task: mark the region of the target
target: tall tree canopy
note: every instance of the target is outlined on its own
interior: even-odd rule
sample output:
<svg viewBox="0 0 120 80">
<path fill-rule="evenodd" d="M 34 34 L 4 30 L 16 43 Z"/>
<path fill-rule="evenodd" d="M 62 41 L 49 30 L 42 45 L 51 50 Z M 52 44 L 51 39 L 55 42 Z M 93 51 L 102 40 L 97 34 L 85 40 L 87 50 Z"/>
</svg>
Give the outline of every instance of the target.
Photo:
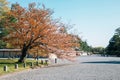
<svg viewBox="0 0 120 80">
<path fill-rule="evenodd" d="M 106 49 L 107 53 L 107 54 L 112 55 L 120 56 L 120 27 L 116 29 L 115 32 L 115 33 L 111 39 L 110 38 L 109 44 Z"/>
<path fill-rule="evenodd" d="M 24 59 L 26 55 L 30 52 L 34 52 L 37 48 L 40 52 L 43 52 L 48 55 L 48 53 L 53 52 L 59 57 L 69 58 L 68 57 L 68 53 L 61 53 L 61 51 L 65 51 L 70 50 L 77 46 L 77 39 L 74 35 L 68 34 L 68 33 L 64 31 L 65 26 L 60 24 L 58 21 L 54 20 L 53 20 L 52 16 L 51 16 L 53 12 L 49 9 L 47 9 L 43 6 L 42 8 L 37 8 L 35 7 L 35 3 L 31 3 L 33 4 L 29 4 L 29 8 L 27 9 L 24 8 L 18 5 L 14 5 L 11 10 L 8 14 L 8 15 L 5 26 L 8 30 L 9 29 L 10 34 L 6 37 L 3 39 L 8 42 L 9 42 L 13 45 L 22 50 L 22 54 L 19 60 L 19 62 L 24 62 Z"/>
</svg>

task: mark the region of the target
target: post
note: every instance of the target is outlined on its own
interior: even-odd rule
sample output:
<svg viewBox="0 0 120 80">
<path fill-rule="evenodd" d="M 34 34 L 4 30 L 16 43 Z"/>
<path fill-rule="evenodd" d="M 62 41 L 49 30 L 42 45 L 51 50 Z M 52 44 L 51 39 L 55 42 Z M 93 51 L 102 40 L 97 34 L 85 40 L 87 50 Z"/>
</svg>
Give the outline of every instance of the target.
<svg viewBox="0 0 120 80">
<path fill-rule="evenodd" d="M 8 71 L 8 67 L 5 65 L 3 69 L 6 73 Z"/>
<path fill-rule="evenodd" d="M 18 69 L 18 64 L 15 64 L 15 69 Z"/>
<path fill-rule="evenodd" d="M 48 60 L 45 60 L 45 64 L 48 65 Z"/>
<path fill-rule="evenodd" d="M 43 60 L 41 60 L 41 64 L 43 64 Z"/>
<path fill-rule="evenodd" d="M 57 63 L 57 58 L 55 58 L 55 63 Z"/>
<path fill-rule="evenodd" d="M 39 66 L 39 61 L 38 62 L 37 60 L 36 65 Z"/>
<path fill-rule="evenodd" d="M 26 68 L 26 63 L 23 63 L 23 67 Z"/>
<path fill-rule="evenodd" d="M 31 62 L 30 66 L 33 67 L 33 62 Z"/>
</svg>

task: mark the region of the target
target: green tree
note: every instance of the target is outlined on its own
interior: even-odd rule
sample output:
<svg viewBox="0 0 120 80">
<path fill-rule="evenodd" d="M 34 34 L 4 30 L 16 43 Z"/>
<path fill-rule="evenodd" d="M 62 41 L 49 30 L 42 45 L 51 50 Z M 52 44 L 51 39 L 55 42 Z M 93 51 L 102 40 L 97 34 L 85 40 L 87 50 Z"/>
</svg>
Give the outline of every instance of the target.
<svg viewBox="0 0 120 80">
<path fill-rule="evenodd" d="M 80 44 L 80 50 L 87 52 L 91 52 L 92 51 L 92 47 L 88 45 L 89 44 L 85 41 L 82 41 L 81 39 Z"/>
<path fill-rule="evenodd" d="M 4 28 L 3 26 L 4 20 L 2 19 L 6 16 L 6 12 L 9 10 L 8 6 L 8 2 L 5 0 L 0 0 L 0 39 L 4 36 L 5 36 L 7 32 Z"/>
<path fill-rule="evenodd" d="M 1 40 L 0 41 L 0 49 L 2 49 L 6 47 L 6 43 Z"/>
<path fill-rule="evenodd" d="M 110 38 L 109 44 L 106 49 L 107 54 L 112 55 L 120 56 L 120 28 L 117 28 L 115 31 L 115 33 L 111 39 Z"/>
<path fill-rule="evenodd" d="M 5 48 L 6 44 L 2 39 L 2 37 L 6 36 L 8 33 L 8 32 L 4 27 L 3 25 L 4 21 L 4 17 L 5 17 L 7 12 L 9 11 L 8 2 L 5 0 L 0 0 L 0 48 Z"/>
<path fill-rule="evenodd" d="M 6 47 L 6 43 L 2 40 L 2 37 L 6 36 L 8 33 L 8 31 L 4 28 L 3 27 L 1 22 L 0 25 L 0 48 L 5 48 Z"/>
<path fill-rule="evenodd" d="M 105 48 L 101 47 L 96 47 L 92 49 L 92 52 L 95 54 L 99 54 L 103 55 L 104 53 Z"/>
<path fill-rule="evenodd" d="M 0 20 L 0 39 L 2 39 L 2 37 L 6 36 L 8 34 L 8 30 L 4 28 L 3 24 L 4 22 L 4 20 Z"/>
</svg>

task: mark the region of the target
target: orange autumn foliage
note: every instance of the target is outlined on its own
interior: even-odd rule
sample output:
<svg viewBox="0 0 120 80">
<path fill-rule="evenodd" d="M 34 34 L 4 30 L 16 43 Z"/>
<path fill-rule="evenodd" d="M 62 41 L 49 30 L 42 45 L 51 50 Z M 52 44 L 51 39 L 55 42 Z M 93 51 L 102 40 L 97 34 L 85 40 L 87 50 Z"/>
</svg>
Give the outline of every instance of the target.
<svg viewBox="0 0 120 80">
<path fill-rule="evenodd" d="M 31 53 L 40 53 L 37 55 L 48 56 L 48 55 L 50 52 L 54 53 L 59 56 L 57 57 L 62 57 L 63 53 L 60 52 L 63 51 L 67 51 L 72 50 L 76 47 L 78 46 L 78 41 L 77 37 L 64 31 L 65 27 L 62 25 L 57 21 L 53 20 L 52 16 L 52 11 L 50 9 L 46 9 L 45 7 L 39 9 L 34 6 L 33 4 L 30 4 L 28 9 L 26 9 L 18 5 L 13 8 L 8 14 L 8 18 L 6 22 L 6 28 L 9 29 L 10 34 L 6 37 L 4 39 L 8 42 L 9 42 L 13 45 L 22 50 L 26 49 L 26 52 Z M 24 51 L 21 53 L 24 54 Z M 64 55 L 66 55 L 67 56 L 65 52 Z"/>
</svg>

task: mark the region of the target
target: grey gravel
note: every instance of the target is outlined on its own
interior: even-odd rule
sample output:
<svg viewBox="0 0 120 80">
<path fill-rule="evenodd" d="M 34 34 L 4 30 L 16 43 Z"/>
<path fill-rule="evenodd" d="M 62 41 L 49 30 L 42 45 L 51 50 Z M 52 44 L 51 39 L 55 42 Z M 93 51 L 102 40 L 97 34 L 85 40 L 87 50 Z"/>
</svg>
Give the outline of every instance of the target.
<svg viewBox="0 0 120 80">
<path fill-rule="evenodd" d="M 77 58 L 76 62 L 71 62 L 64 60 L 58 60 L 58 64 L 53 64 L 48 67 L 44 68 L 40 68 L 27 70 L 26 71 L 18 72 L 13 74 L 3 75 L 5 76 L 0 76 L 0 80 L 120 80 L 120 58 L 114 57 L 108 57 L 92 56 L 82 56 Z"/>
</svg>

